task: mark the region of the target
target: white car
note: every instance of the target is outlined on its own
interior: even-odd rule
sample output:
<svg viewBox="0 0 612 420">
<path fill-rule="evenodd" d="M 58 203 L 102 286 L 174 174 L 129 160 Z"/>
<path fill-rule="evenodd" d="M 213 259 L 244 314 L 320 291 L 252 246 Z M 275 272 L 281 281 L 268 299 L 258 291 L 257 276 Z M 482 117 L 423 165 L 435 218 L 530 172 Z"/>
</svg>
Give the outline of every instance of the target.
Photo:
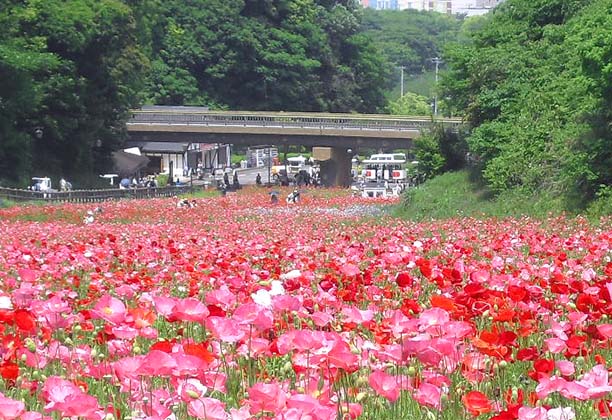
<svg viewBox="0 0 612 420">
<path fill-rule="evenodd" d="M 47 177 L 33 177 L 32 180 L 34 181 L 32 187 L 30 188 L 34 191 L 38 191 L 45 192 L 52 191 L 52 186 L 51 179 Z"/>
</svg>

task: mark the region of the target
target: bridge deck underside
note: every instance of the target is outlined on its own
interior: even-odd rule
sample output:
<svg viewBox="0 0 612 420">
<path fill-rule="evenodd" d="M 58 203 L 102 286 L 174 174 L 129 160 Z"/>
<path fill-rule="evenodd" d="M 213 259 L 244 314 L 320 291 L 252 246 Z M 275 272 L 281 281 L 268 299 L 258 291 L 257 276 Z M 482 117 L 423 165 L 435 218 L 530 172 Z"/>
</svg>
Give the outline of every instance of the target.
<svg viewBox="0 0 612 420">
<path fill-rule="evenodd" d="M 227 143 L 241 145 L 253 145 L 266 144 L 340 147 L 405 148 L 411 147 L 412 141 L 420 135 L 419 129 L 392 130 L 345 127 L 341 128 L 335 127 L 296 127 L 268 126 L 264 127 L 242 126 L 220 126 L 185 124 L 168 124 L 128 123 L 128 130 L 130 139 L 136 141 L 215 143 Z"/>
</svg>

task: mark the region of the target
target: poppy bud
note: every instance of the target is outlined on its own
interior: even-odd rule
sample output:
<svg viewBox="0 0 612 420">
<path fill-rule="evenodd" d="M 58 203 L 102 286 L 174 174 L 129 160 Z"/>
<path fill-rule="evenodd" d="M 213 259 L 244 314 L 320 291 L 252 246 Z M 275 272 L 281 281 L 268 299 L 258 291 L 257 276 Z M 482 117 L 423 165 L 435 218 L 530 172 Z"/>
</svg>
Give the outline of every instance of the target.
<svg viewBox="0 0 612 420">
<path fill-rule="evenodd" d="M 289 361 L 288 361 L 283 365 L 282 370 L 282 372 L 285 374 L 287 374 L 293 371 L 293 366 L 291 362 Z"/>
<path fill-rule="evenodd" d="M 36 350 L 36 345 L 34 341 L 30 338 L 29 337 L 25 339 L 25 344 L 27 349 L 31 352 L 35 352 Z"/>
</svg>

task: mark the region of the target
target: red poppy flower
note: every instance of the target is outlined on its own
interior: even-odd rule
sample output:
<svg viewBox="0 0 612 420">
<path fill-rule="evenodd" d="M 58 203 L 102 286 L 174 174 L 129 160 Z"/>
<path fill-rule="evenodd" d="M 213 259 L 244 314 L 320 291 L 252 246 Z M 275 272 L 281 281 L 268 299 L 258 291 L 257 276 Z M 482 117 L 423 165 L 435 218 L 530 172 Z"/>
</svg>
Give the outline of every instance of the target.
<svg viewBox="0 0 612 420">
<path fill-rule="evenodd" d="M 471 391 L 462 397 L 463 403 L 467 411 L 473 416 L 478 416 L 489 412 L 493 409 L 491 403 L 487 397 L 482 393 L 478 391 Z"/>
<path fill-rule="evenodd" d="M 171 353 L 172 351 L 172 343 L 168 341 L 158 341 L 151 346 L 150 351 L 157 350 L 159 350 L 167 353 Z"/>
<path fill-rule="evenodd" d="M 8 361 L 0 364 L 0 375 L 4 380 L 12 383 L 16 380 L 19 375 L 19 366 L 12 362 Z"/>
<path fill-rule="evenodd" d="M 413 279 L 408 272 L 399 272 L 396 278 L 396 282 L 400 288 L 409 287 L 413 285 L 414 281 Z"/>
<path fill-rule="evenodd" d="M 214 355 L 208 350 L 206 342 L 196 344 L 194 343 L 189 343 L 183 344 L 183 348 L 186 354 L 198 357 L 207 363 L 210 363 L 215 360 Z"/>
<path fill-rule="evenodd" d="M 14 314 L 15 323 L 20 331 L 29 333 L 36 331 L 36 323 L 35 319 L 32 314 L 28 311 L 23 309 L 17 309 Z"/>
</svg>

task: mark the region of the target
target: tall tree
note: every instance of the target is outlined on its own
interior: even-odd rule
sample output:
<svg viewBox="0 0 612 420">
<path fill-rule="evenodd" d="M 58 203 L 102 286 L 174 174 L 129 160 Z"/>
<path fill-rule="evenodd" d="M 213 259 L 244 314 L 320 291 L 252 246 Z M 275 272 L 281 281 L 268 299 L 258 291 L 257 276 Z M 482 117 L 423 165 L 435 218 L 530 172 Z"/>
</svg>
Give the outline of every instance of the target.
<svg viewBox="0 0 612 420">
<path fill-rule="evenodd" d="M 0 36 L 0 42 L 26 45 L 42 54 L 53 58 L 53 67 L 39 71 L 19 65 L 11 67 L 17 78 L 30 77 L 30 88 L 36 95 L 19 118 L 23 120 L 16 136 L 11 135 L 11 141 L 21 138 L 35 125 L 42 130 L 42 136 L 30 150 L 32 158 L 31 165 L 42 175 L 69 176 L 103 170 L 110 153 L 120 141 L 126 110 L 138 103 L 141 80 L 146 59 L 137 47 L 134 34 L 135 24 L 131 9 L 119 0 L 49 0 L 44 2 L 11 2 L 0 10 L 0 21 L 7 23 L 8 30 Z M 32 173 L 30 166 L 15 163 L 6 168 L 5 176 L 14 179 Z M 27 96 L 27 82 L 23 91 Z"/>
<path fill-rule="evenodd" d="M 470 44 L 450 47 L 445 55 L 450 69 L 442 83 L 444 92 L 457 112 L 463 112 L 475 130 L 468 140 L 471 149 L 481 160 L 485 177 L 494 189 L 500 191 L 511 188 L 521 188 L 530 193 L 543 189 L 566 197 L 570 206 L 585 203 L 584 199 L 593 197 L 600 185 L 610 185 L 612 181 L 612 147 L 610 101 L 610 60 L 612 56 L 610 32 L 607 28 L 612 24 L 612 4 L 607 0 L 588 1 L 584 0 L 507 0 L 471 34 Z"/>
</svg>

